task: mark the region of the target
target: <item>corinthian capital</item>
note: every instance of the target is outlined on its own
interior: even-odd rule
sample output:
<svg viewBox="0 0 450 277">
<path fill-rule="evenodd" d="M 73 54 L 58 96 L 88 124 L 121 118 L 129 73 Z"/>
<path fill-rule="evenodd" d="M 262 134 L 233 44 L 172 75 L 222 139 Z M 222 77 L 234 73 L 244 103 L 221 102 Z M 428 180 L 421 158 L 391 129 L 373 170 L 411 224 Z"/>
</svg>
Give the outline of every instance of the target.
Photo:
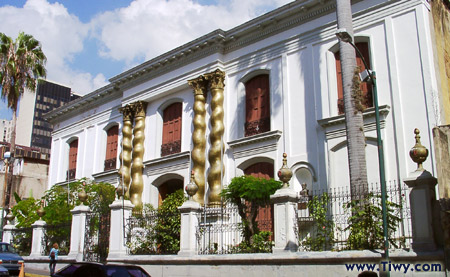
<svg viewBox="0 0 450 277">
<path fill-rule="evenodd" d="M 225 85 L 224 83 L 225 77 L 225 72 L 218 69 L 214 70 L 216 71 L 206 74 L 205 73 L 205 77 L 209 82 L 211 90 L 212 89 L 223 89 Z"/>
<path fill-rule="evenodd" d="M 138 101 L 133 103 L 133 108 L 135 117 L 145 117 L 146 113 L 146 111 L 147 103 L 142 101 Z"/>
<path fill-rule="evenodd" d="M 133 109 L 131 105 L 127 104 L 126 106 L 119 108 L 119 112 L 123 114 L 123 121 L 132 121 L 133 119 Z"/>
<path fill-rule="evenodd" d="M 194 79 L 188 80 L 188 84 L 192 87 L 194 91 L 194 95 L 198 95 L 200 94 L 204 95 L 205 94 L 207 90 L 207 86 L 208 82 L 204 76 L 202 75 L 198 76 L 200 77 Z"/>
</svg>

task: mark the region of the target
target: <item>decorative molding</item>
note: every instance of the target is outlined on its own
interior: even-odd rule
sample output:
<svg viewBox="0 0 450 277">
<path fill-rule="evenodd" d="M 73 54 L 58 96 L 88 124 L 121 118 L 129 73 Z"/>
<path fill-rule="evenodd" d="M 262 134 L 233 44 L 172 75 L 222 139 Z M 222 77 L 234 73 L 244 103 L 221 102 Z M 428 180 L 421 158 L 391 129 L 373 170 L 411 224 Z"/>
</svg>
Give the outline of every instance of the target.
<svg viewBox="0 0 450 277">
<path fill-rule="evenodd" d="M 144 162 L 144 169 L 147 176 L 157 175 L 161 175 L 167 173 L 172 173 L 178 170 L 189 168 L 190 162 L 190 151 L 186 151 L 184 152 L 178 153 L 151 160 Z"/>
<path fill-rule="evenodd" d="M 96 179 L 102 178 L 102 179 L 110 177 L 114 177 L 117 178 L 119 177 L 118 173 L 118 169 L 110 169 L 112 170 L 108 170 L 93 174 L 92 175 L 93 178 Z"/>
<path fill-rule="evenodd" d="M 283 132 L 276 130 L 238 139 L 230 142 L 228 144 L 232 150 L 235 158 L 241 158 L 277 150 L 277 144 Z"/>
<path fill-rule="evenodd" d="M 342 137 L 346 136 L 345 121 L 345 115 L 339 115 L 337 116 L 321 119 L 317 121 L 320 126 L 325 129 L 326 138 L 329 139 L 335 138 Z M 367 132 L 371 131 L 376 130 L 375 117 L 375 108 L 368 108 L 363 112 L 364 122 L 364 131 Z M 385 124 L 386 118 L 390 111 L 390 105 L 384 105 L 379 107 L 380 117 L 380 126 L 382 129 L 385 128 Z"/>
</svg>

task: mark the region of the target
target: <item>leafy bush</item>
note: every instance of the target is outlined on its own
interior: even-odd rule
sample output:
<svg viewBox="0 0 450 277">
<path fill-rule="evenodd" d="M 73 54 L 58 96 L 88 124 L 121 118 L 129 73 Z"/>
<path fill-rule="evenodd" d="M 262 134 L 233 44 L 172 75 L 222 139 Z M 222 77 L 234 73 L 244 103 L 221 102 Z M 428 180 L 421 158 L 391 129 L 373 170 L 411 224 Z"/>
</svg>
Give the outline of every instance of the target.
<svg viewBox="0 0 450 277">
<path fill-rule="evenodd" d="M 255 243 L 255 235 L 260 233 L 256 219 L 259 208 L 270 204 L 270 195 L 272 195 L 282 186 L 281 182 L 270 179 L 257 178 L 249 175 L 244 175 L 246 176 L 234 177 L 226 188 L 222 190 L 221 195 L 225 201 L 229 201 L 237 206 L 239 214 L 242 220 L 243 227 L 242 231 L 245 243 L 251 246 Z"/>
<path fill-rule="evenodd" d="M 370 193 L 361 200 L 352 200 L 351 202 L 344 204 L 344 208 L 352 214 L 348 221 L 349 226 L 343 230 L 350 230 L 350 234 L 347 241 L 348 249 L 360 250 L 361 249 L 384 249 L 383 220 L 381 202 L 381 196 Z M 395 215 L 396 211 L 400 208 L 400 205 L 386 200 L 387 214 L 387 219 L 388 237 L 390 237 L 396 231 L 397 225 L 401 219 Z M 388 238 L 390 243 L 395 244 L 392 239 Z"/>
<path fill-rule="evenodd" d="M 307 206 L 309 210 L 310 214 L 314 221 L 315 233 L 311 235 L 302 242 L 302 245 L 306 247 L 310 251 L 319 251 L 331 249 L 334 242 L 334 225 L 333 221 L 327 218 L 329 200 L 330 200 L 328 193 L 324 193 L 319 197 L 315 196 L 308 202 Z"/>
<path fill-rule="evenodd" d="M 140 254 L 176 254 L 180 249 L 181 214 L 178 209 L 184 202 L 186 200 L 182 188 L 173 193 L 168 195 L 157 210 L 152 206 L 148 204 L 143 206 L 141 213 L 134 216 L 135 223 L 132 230 L 130 230 L 128 235 L 130 239 L 128 245 L 131 254 L 139 255 Z"/>
<path fill-rule="evenodd" d="M 260 232 L 254 235 L 253 237 L 253 241 L 254 242 L 250 243 L 249 242 L 244 240 L 238 245 L 232 248 L 231 251 L 233 253 L 271 253 L 274 242 L 270 240 L 271 236 L 272 236 L 272 232 L 266 231 L 260 231 Z"/>
</svg>

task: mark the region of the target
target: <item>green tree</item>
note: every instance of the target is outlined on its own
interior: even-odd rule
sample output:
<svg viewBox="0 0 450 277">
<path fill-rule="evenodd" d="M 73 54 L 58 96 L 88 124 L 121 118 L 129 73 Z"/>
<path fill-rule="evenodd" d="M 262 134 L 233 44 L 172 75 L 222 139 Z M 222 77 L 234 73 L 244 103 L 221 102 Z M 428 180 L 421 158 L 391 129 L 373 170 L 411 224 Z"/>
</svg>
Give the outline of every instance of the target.
<svg viewBox="0 0 450 277">
<path fill-rule="evenodd" d="M 270 195 L 274 194 L 282 186 L 281 182 L 270 179 L 257 178 L 252 176 L 244 175 L 246 176 L 234 177 L 226 188 L 222 190 L 221 195 L 224 199 L 236 205 L 243 224 L 243 235 L 246 242 L 253 244 L 254 240 L 254 235 L 259 233 L 259 229 L 256 220 L 259 208 L 270 204 Z"/>
<path fill-rule="evenodd" d="M 37 78 L 45 78 L 46 74 L 45 65 L 46 61 L 46 57 L 42 51 L 40 42 L 36 40 L 33 36 L 20 32 L 15 41 L 10 37 L 0 32 L 0 86 L 2 99 L 7 101 L 7 106 L 13 111 L 12 120 L 11 145 L 10 149 L 11 153 L 11 157 L 14 157 L 15 151 L 15 147 L 17 111 L 18 104 L 21 97 L 26 89 L 33 92 L 35 91 Z M 8 184 L 5 199 L 3 203 L 5 207 L 9 207 L 11 189 L 13 178 L 9 176 Z M 13 162 L 10 167 L 13 167 Z"/>
</svg>

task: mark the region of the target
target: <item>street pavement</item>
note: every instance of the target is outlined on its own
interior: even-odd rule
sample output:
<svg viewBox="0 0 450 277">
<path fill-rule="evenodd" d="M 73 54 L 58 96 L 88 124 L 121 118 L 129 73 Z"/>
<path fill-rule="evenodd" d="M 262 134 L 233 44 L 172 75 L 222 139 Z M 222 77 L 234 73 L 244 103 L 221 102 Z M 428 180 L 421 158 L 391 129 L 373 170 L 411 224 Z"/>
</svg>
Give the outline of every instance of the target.
<svg viewBox="0 0 450 277">
<path fill-rule="evenodd" d="M 25 277 L 38 277 L 49 276 L 49 270 L 44 270 L 36 269 L 26 268 L 25 266 Z"/>
</svg>

